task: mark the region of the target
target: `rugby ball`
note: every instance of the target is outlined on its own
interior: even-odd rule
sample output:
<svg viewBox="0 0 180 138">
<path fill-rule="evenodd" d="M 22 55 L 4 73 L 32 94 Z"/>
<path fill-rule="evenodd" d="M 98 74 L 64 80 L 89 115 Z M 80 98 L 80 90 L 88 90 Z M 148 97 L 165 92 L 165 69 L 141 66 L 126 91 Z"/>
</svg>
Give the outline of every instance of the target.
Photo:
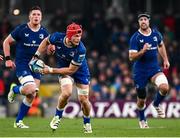
<svg viewBox="0 0 180 138">
<path fill-rule="evenodd" d="M 39 59 L 34 59 L 36 60 L 31 60 L 29 64 L 29 66 L 32 72 L 36 72 L 40 73 L 45 66 L 44 62 L 43 61 Z"/>
</svg>

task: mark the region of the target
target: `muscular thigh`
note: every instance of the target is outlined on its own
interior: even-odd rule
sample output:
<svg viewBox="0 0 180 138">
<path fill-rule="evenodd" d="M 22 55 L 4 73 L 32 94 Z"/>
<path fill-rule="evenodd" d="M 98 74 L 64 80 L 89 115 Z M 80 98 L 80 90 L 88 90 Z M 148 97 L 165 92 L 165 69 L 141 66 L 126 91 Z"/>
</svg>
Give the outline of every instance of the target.
<svg viewBox="0 0 180 138">
<path fill-rule="evenodd" d="M 61 93 L 67 95 L 65 94 L 70 95 L 72 93 L 73 85 L 74 82 L 72 78 L 71 77 L 66 75 L 66 76 L 61 77 L 63 76 L 59 77 L 60 89 L 60 91 Z"/>
<path fill-rule="evenodd" d="M 151 79 L 152 83 L 153 83 L 158 87 L 163 84 L 164 85 L 168 85 L 168 81 L 166 77 L 163 72 L 159 72 L 155 74 Z"/>
</svg>

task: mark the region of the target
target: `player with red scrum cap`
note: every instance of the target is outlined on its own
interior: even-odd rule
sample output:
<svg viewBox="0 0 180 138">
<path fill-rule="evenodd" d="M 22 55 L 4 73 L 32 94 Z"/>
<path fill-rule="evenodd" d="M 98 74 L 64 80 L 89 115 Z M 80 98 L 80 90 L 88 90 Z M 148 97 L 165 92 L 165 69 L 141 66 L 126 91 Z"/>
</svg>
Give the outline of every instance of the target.
<svg viewBox="0 0 180 138">
<path fill-rule="evenodd" d="M 48 37 L 43 40 L 38 49 L 35 55 L 35 57 L 39 57 L 43 52 L 49 44 L 55 45 L 54 46 L 55 54 L 55 55 L 57 59 L 57 63 L 58 67 L 56 68 L 51 67 L 47 66 L 43 69 L 40 72 L 44 74 L 58 74 L 59 76 L 60 90 L 61 92 L 59 97 L 55 115 L 50 124 L 50 126 L 53 130 L 57 129 L 60 123 L 64 109 L 72 93 L 73 89 L 73 84 L 75 83 L 77 88 L 78 98 L 80 102 L 82 108 L 83 116 L 83 122 L 84 132 L 87 133 L 92 133 L 92 130 L 90 122 L 90 115 L 91 105 L 89 101 L 89 89 L 90 75 L 89 70 L 85 56 L 86 56 L 86 49 L 82 41 L 81 42 L 82 33 L 82 29 L 81 25 L 75 23 L 71 23 L 73 24 L 68 25 L 66 30 L 66 34 L 58 32 L 54 33 Z"/>
</svg>

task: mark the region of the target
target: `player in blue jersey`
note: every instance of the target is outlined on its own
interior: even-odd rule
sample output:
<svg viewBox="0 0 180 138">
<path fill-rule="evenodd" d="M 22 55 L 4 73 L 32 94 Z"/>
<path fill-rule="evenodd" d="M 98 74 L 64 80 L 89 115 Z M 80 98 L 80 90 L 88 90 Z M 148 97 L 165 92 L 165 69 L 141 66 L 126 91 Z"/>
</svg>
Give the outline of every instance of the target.
<svg viewBox="0 0 180 138">
<path fill-rule="evenodd" d="M 90 75 L 89 70 L 85 56 L 86 56 L 86 49 L 83 43 L 81 42 L 82 30 L 81 26 L 75 23 L 71 24 L 67 26 L 66 34 L 57 32 L 44 39 L 40 45 L 35 55 L 35 57 L 39 57 L 49 44 L 55 45 L 55 55 L 57 59 L 58 67 L 59 68 L 54 68 L 47 66 L 42 70 L 43 75 L 44 74 L 59 74 L 60 92 L 61 92 L 59 97 L 58 104 L 57 106 L 55 115 L 50 124 L 50 126 L 53 130 L 57 129 L 60 123 L 64 109 L 67 103 L 70 96 L 71 96 L 73 87 L 73 83 L 75 83 L 77 87 L 78 97 L 79 100 L 82 108 L 83 113 L 84 125 L 84 132 L 87 133 L 92 133 L 92 130 L 90 122 L 90 115 L 91 105 L 88 98 L 89 92 L 89 83 Z"/>
<path fill-rule="evenodd" d="M 41 27 L 42 12 L 40 8 L 41 7 L 36 6 L 31 8 L 29 12 L 29 21 L 28 23 L 17 26 L 7 37 L 4 41 L 3 46 L 4 53 L 5 57 L 5 63 L 6 67 L 12 68 L 16 68 L 16 75 L 21 85 L 18 86 L 14 84 L 11 85 L 10 91 L 8 95 L 8 99 L 10 103 L 13 103 L 17 94 L 20 94 L 25 96 L 25 97 L 21 105 L 15 122 L 14 125 L 15 128 L 29 128 L 29 126 L 27 126 L 23 123 L 23 119 L 27 113 L 32 104 L 32 102 L 36 94 L 36 93 L 39 89 L 41 74 L 39 73 L 35 73 L 30 71 L 28 64 L 29 62 L 32 58 L 38 48 L 38 47 L 42 40 L 48 36 L 48 33 L 46 29 L 42 26 Z M 13 61 L 10 56 L 10 46 L 11 46 L 13 42 L 15 42 L 16 48 L 16 55 L 15 64 Z"/>
<path fill-rule="evenodd" d="M 164 45 L 162 36 L 159 31 L 155 29 L 151 29 L 149 25 L 150 15 L 145 13 L 143 13 L 138 15 L 139 30 L 133 34 L 130 40 L 129 57 L 130 61 L 134 61 L 133 68 L 133 77 L 135 84 L 137 92 L 137 106 L 139 113 L 139 117 L 140 121 L 139 122 L 140 128 L 149 128 L 146 117 L 145 118 L 144 112 L 146 105 L 145 106 L 146 96 L 146 86 L 149 81 L 153 83 L 158 87 L 159 91 L 156 96 L 152 104 L 155 108 L 157 112 L 159 117 L 164 118 L 165 116 L 165 112 L 160 105 L 160 104 L 168 93 L 169 89 L 169 85 L 166 77 L 163 72 L 162 72 L 158 63 L 158 51 L 161 56 L 163 60 L 163 65 L 164 69 L 168 69 L 170 65 L 168 59 L 166 52 L 165 45 Z"/>
</svg>

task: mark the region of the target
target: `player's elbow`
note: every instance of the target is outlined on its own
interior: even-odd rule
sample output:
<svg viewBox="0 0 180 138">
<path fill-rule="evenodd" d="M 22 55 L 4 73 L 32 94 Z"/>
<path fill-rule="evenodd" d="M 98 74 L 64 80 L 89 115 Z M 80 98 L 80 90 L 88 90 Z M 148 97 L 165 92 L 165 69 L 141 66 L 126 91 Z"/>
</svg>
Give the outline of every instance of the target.
<svg viewBox="0 0 180 138">
<path fill-rule="evenodd" d="M 134 61 L 133 60 L 130 56 L 129 59 L 130 61 Z"/>
<path fill-rule="evenodd" d="M 4 48 L 11 45 L 13 43 L 13 39 L 9 36 L 7 37 L 6 38 L 3 42 L 3 48 Z"/>
<path fill-rule="evenodd" d="M 129 60 L 131 61 L 135 61 L 137 58 L 136 53 L 131 53 L 130 51 L 129 56 Z"/>
<path fill-rule="evenodd" d="M 129 59 L 130 61 L 134 61 L 133 57 L 130 55 L 129 54 Z"/>
<path fill-rule="evenodd" d="M 7 38 L 3 41 L 3 47 L 5 47 L 8 43 L 9 45 L 9 42 Z"/>
</svg>

